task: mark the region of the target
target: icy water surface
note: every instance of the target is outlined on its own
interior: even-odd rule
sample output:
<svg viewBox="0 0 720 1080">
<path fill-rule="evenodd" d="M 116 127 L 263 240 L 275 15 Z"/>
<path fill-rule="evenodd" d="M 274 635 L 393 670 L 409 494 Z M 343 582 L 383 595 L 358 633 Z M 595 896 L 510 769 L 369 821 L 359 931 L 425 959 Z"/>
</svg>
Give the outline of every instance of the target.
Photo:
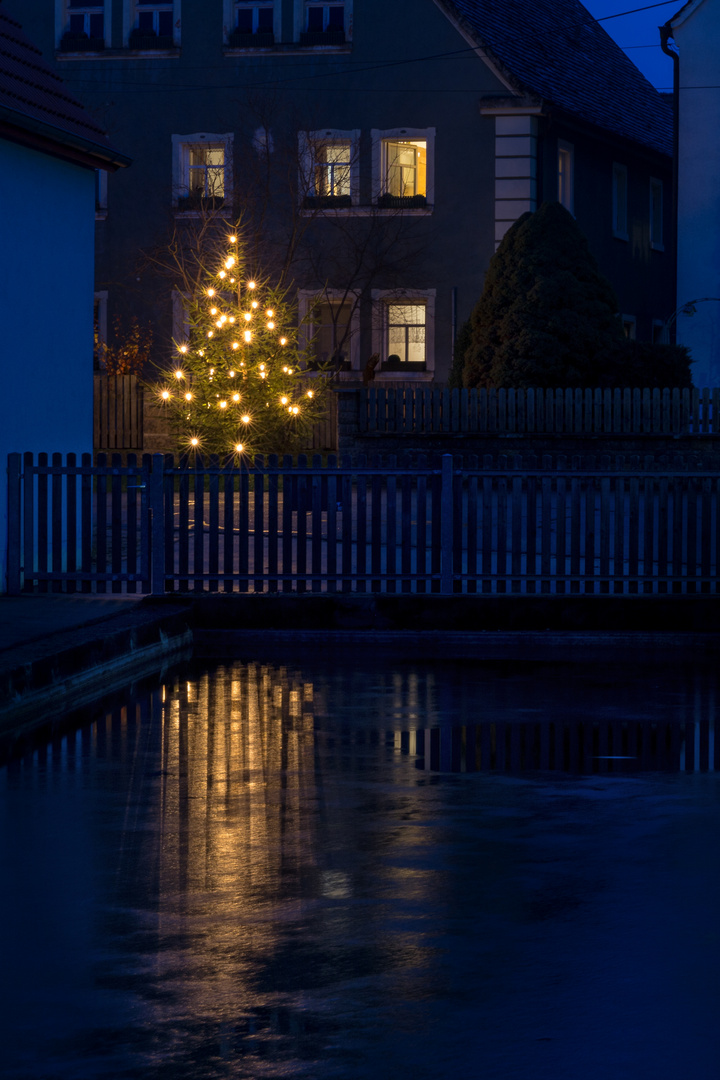
<svg viewBox="0 0 720 1080">
<path fill-rule="evenodd" d="M 181 672 L 0 770 L 0 923 L 2 943 L 1 1075 L 8 1080 L 212 1080 L 216 1078 L 383 1078 L 521 1080 L 717 1080 L 720 1057 L 720 803 L 713 742 L 717 676 L 700 669 L 608 668 L 358 662 L 331 666 L 320 661 L 299 667 L 243 662 Z"/>
</svg>

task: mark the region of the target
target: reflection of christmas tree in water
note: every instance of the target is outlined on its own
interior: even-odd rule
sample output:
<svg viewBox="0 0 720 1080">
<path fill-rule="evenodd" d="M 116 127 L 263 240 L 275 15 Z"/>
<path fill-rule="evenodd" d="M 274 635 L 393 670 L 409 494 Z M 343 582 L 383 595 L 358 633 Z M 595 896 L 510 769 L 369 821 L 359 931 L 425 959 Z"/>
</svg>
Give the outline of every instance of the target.
<svg viewBox="0 0 720 1080">
<path fill-rule="evenodd" d="M 217 267 L 206 272 L 206 284 L 188 301 L 189 340 L 177 343 L 178 363 L 156 387 L 160 399 L 171 413 L 178 450 L 220 455 L 224 460 L 237 460 L 254 453 L 285 453 L 307 444 L 313 425 L 325 416 L 328 389 L 325 378 L 310 379 L 304 374 L 305 356 L 298 346 L 295 311 L 283 292 L 253 277 L 246 270 L 241 241 L 235 233 L 228 238 L 224 254 L 210 257 Z"/>
</svg>

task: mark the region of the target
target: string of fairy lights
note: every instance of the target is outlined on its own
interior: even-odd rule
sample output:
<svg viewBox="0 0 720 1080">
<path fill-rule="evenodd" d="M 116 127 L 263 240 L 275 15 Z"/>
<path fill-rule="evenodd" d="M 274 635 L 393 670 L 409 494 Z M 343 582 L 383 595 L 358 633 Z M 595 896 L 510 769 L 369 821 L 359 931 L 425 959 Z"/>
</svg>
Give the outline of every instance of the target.
<svg viewBox="0 0 720 1080">
<path fill-rule="evenodd" d="M 296 331 L 283 329 L 287 305 L 277 292 L 244 274 L 241 243 L 236 233 L 227 238 L 229 248 L 206 288 L 190 302 L 190 329 L 188 340 L 175 343 L 177 359 L 173 372 L 167 372 L 157 389 L 159 401 L 173 411 L 179 443 L 186 450 L 239 457 L 259 449 L 284 450 L 297 440 L 299 424 L 312 424 L 324 411 L 322 380 L 309 387 L 301 369 L 302 355 L 298 348 Z"/>
</svg>

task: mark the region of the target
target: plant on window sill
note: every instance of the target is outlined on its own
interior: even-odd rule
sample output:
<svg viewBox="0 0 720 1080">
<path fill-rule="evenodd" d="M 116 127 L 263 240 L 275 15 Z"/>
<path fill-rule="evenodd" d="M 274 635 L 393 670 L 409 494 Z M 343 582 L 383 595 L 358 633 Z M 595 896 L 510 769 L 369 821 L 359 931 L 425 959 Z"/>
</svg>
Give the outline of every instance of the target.
<svg viewBox="0 0 720 1080">
<path fill-rule="evenodd" d="M 426 361 L 402 361 L 400 358 L 393 354 L 384 361 L 380 370 L 391 372 L 401 372 L 406 373 L 424 371 L 426 370 Z"/>
<path fill-rule="evenodd" d="M 308 209 L 333 209 L 348 208 L 352 206 L 352 199 L 350 195 L 317 195 L 313 196 L 306 196 L 303 203 L 304 207 Z"/>
<path fill-rule="evenodd" d="M 197 211 L 214 210 L 222 208 L 225 204 L 225 199 L 221 196 L 207 196 L 195 193 L 192 193 L 187 195 L 178 197 L 177 204 L 178 211 Z"/>
<path fill-rule="evenodd" d="M 379 196 L 377 206 L 382 209 L 394 208 L 398 209 L 403 208 L 427 208 L 427 200 L 425 195 L 400 196 L 384 193 Z"/>
<path fill-rule="evenodd" d="M 301 32 L 300 37 L 300 44 L 304 46 L 340 46 L 346 43 L 345 33 L 344 30 L 330 30 L 326 31 L 309 31 Z"/>
<path fill-rule="evenodd" d="M 103 38 L 90 37 L 85 33 L 76 33 L 66 32 L 63 36 L 60 42 L 60 51 L 65 52 L 84 52 L 89 51 L 96 52 L 105 49 L 105 42 Z"/>
<path fill-rule="evenodd" d="M 174 48 L 174 42 L 171 35 L 165 35 L 161 36 L 153 32 L 134 29 L 130 34 L 128 44 L 129 48 L 141 51 L 160 50 L 168 50 Z"/>
<path fill-rule="evenodd" d="M 252 48 L 271 47 L 275 45 L 274 33 L 269 31 L 250 33 L 234 30 L 228 35 L 228 46 L 232 48 Z"/>
</svg>

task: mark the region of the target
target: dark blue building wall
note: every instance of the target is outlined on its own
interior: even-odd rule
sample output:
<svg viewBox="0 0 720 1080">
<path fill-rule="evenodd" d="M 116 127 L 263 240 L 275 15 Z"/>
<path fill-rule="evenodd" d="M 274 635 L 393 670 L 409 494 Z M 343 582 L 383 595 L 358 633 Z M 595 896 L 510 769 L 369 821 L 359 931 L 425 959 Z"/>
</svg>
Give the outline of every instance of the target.
<svg viewBox="0 0 720 1080">
<path fill-rule="evenodd" d="M 371 199 L 371 129 L 435 129 L 433 213 L 406 216 L 402 225 L 410 240 L 396 262 L 391 249 L 371 279 L 365 278 L 360 320 L 359 367 L 366 361 L 374 346 L 371 289 L 435 290 L 435 369 L 435 377 L 443 381 L 450 366 L 454 309 L 459 325 L 469 314 L 482 289 L 485 271 L 495 248 L 495 119 L 480 112 L 479 101 L 509 93 L 434 3 L 388 3 L 383 0 L 354 0 L 352 45 L 334 52 L 284 47 L 264 54 L 229 54 L 222 39 L 222 0 L 183 0 L 181 46 L 171 54 L 133 57 L 121 48 L 122 4 L 113 4 L 113 46 L 100 57 L 67 58 L 55 53 L 54 0 L 6 0 L 73 91 L 134 161 L 133 168 L 108 177 L 107 212 L 97 220 L 97 288 L 108 292 L 108 316 L 137 314 L 141 322 L 153 322 L 157 352 L 171 348 L 172 314 L 169 286 L 143 267 L 142 252 L 163 247 L 174 225 L 172 136 L 199 132 L 232 133 L 235 184 L 240 204 L 262 195 L 258 174 L 263 171 L 252 138 L 265 121 L 271 133 L 267 262 L 279 258 L 278 238 L 295 214 L 298 130 L 359 130 L 361 202 Z M 638 336 L 650 337 L 650 322 L 670 310 L 673 291 L 670 251 L 649 253 L 642 239 L 642 170 L 629 169 L 638 224 L 633 243 L 619 244 L 605 227 L 611 212 L 610 169 L 617 156 L 609 139 L 575 125 L 564 129 L 543 117 L 539 119 L 539 198 L 555 197 L 557 137 L 565 138 L 576 146 L 576 214 L 598 260 L 620 295 L 621 310 L 638 316 Z M 308 242 L 326 253 L 331 267 L 343 243 L 336 220 L 302 220 Z M 295 266 L 299 289 L 317 286 L 300 260 Z M 292 38 L 292 3 L 283 0 L 284 36 Z M 670 203 L 669 162 L 665 162 L 667 207 Z M 387 231 L 398 226 L 397 215 L 387 215 Z M 343 288 L 344 280 L 328 280 L 331 287 Z"/>
</svg>

